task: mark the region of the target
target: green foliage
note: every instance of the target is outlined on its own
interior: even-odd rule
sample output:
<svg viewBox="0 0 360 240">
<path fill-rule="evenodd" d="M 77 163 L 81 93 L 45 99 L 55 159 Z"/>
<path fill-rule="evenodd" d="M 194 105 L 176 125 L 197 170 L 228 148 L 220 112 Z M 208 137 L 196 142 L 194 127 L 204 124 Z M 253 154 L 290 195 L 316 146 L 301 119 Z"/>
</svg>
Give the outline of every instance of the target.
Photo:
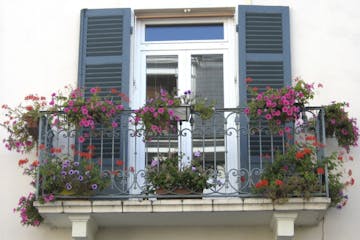
<svg viewBox="0 0 360 240">
<path fill-rule="evenodd" d="M 151 184 L 149 191 L 154 192 L 159 189 L 162 189 L 170 193 L 174 193 L 178 189 L 183 189 L 193 193 L 198 193 L 211 186 L 208 182 L 209 176 L 208 172 L 204 169 L 200 163 L 199 159 L 196 158 L 188 164 L 183 164 L 181 161 L 182 157 L 175 153 L 167 155 L 167 157 L 160 156 L 160 157 L 152 160 L 151 164 L 148 168 L 146 172 L 146 177 L 147 181 Z"/>
<path fill-rule="evenodd" d="M 305 143 L 299 143 L 288 147 L 285 153 L 277 153 L 274 162 L 265 167 L 261 175 L 261 180 L 253 186 L 253 192 L 273 200 L 286 199 L 290 197 L 302 197 L 306 199 L 311 197 L 315 193 L 325 192 L 325 177 L 328 177 L 329 190 L 332 206 L 335 206 L 344 200 L 343 189 L 346 187 L 341 178 L 342 174 L 341 170 L 342 162 L 338 160 L 335 153 L 330 156 L 322 158 L 320 162 L 318 162 L 316 153 L 317 149 L 317 143 L 313 141 L 313 144 Z"/>
<path fill-rule="evenodd" d="M 349 151 L 349 146 L 357 146 L 359 135 L 359 131 L 356 123 L 356 119 L 350 118 L 348 112 L 344 110 L 347 105 L 346 103 L 338 103 L 334 102 L 335 103 L 325 106 L 325 123 L 326 133 L 327 137 L 335 136 L 338 142 L 339 146 L 343 147 Z"/>
<path fill-rule="evenodd" d="M 92 195 L 99 191 L 100 191 L 107 187 L 110 183 L 110 178 L 104 175 L 101 171 L 98 165 L 85 158 L 83 158 L 78 161 L 74 161 L 72 157 L 67 155 L 54 155 L 48 157 L 45 162 L 39 166 L 40 175 L 41 177 L 40 182 L 43 192 L 48 194 L 51 193 L 55 195 L 67 194 L 71 193 L 73 195 Z"/>
</svg>

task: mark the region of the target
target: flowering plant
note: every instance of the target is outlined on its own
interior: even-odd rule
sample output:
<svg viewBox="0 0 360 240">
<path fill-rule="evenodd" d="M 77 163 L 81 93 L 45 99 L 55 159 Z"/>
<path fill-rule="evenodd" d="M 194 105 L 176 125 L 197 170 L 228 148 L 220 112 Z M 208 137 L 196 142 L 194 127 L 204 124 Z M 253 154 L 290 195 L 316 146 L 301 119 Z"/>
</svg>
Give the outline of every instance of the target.
<svg viewBox="0 0 360 240">
<path fill-rule="evenodd" d="M 165 131 L 176 131 L 177 123 L 181 118 L 175 113 L 175 108 L 179 107 L 182 105 L 189 106 L 193 114 L 194 113 L 198 113 L 202 119 L 209 119 L 213 115 L 214 111 L 214 104 L 208 104 L 206 98 L 194 97 L 190 90 L 184 92 L 182 96 L 178 97 L 168 93 L 166 90 L 161 89 L 159 94 L 155 96 L 155 98 L 148 99 L 145 105 L 139 109 L 135 111 L 135 115 L 134 124 L 136 125 L 142 122 L 145 128 L 145 135 L 148 139 L 155 135 L 161 134 Z"/>
<path fill-rule="evenodd" d="M 278 89 L 275 89 L 268 87 L 265 92 L 258 93 L 256 88 L 254 89 L 249 88 L 250 94 L 254 97 L 248 103 L 248 107 L 245 108 L 244 112 L 252 119 L 256 119 L 264 117 L 268 121 L 270 129 L 274 131 L 281 131 L 282 133 L 281 127 L 284 123 L 298 119 L 300 113 L 305 104 L 306 104 L 314 97 L 313 84 L 308 84 L 301 80 L 296 78 L 296 85 L 293 87 L 286 87 Z M 253 80 L 249 79 L 248 82 Z"/>
<path fill-rule="evenodd" d="M 190 90 L 186 90 L 182 96 L 180 96 L 181 99 L 183 104 L 192 106 L 191 107 L 193 112 L 199 114 L 200 118 L 204 120 L 210 119 L 213 116 L 214 112 L 214 108 L 215 104 L 213 103 L 208 103 L 208 99 L 206 98 L 202 98 L 198 96 L 194 96 L 192 92 Z"/>
<path fill-rule="evenodd" d="M 29 226 L 39 226 L 40 224 L 43 220 L 43 218 L 39 213 L 37 209 L 33 204 L 36 199 L 34 193 L 29 193 L 28 196 L 22 196 L 19 200 L 17 208 L 13 209 L 15 213 L 16 211 L 20 212 L 21 220 L 21 224 Z"/>
<path fill-rule="evenodd" d="M 156 192 L 162 190 L 169 194 L 175 193 L 175 191 L 180 189 L 185 190 L 191 193 L 197 193 L 201 192 L 205 189 L 211 187 L 210 182 L 208 184 L 209 174 L 200 163 L 200 152 L 196 152 L 192 161 L 186 164 L 182 162 L 182 154 L 178 155 L 177 153 L 170 154 L 166 157 L 162 156 L 153 159 L 150 166 L 147 168 L 146 175 L 146 180 L 151 184 L 149 191 L 152 192 Z"/>
<path fill-rule="evenodd" d="M 86 93 L 84 88 L 79 88 L 73 89 L 70 87 L 66 88 L 71 92 L 67 95 L 53 93 L 51 102 L 50 103 L 53 107 L 53 109 L 62 110 L 64 111 L 67 117 L 66 124 L 70 123 L 77 128 L 81 127 L 86 128 L 94 129 L 97 122 L 106 126 L 111 126 L 116 127 L 118 124 L 115 119 L 117 115 L 124 109 L 124 105 L 121 104 L 121 100 L 128 101 L 128 97 L 124 94 L 119 92 L 115 89 L 111 89 L 109 93 L 105 93 L 98 87 L 94 87 L 89 90 L 89 93 Z"/>
<path fill-rule="evenodd" d="M 134 125 L 138 125 L 141 121 L 145 128 L 145 136 L 148 138 L 154 135 L 160 134 L 164 131 L 170 131 L 176 129 L 176 122 L 180 120 L 179 116 L 175 115 L 174 107 L 180 106 L 181 100 L 168 93 L 168 92 L 162 89 L 161 88 L 160 95 L 158 93 L 154 98 L 148 99 L 145 105 L 141 108 L 135 111 Z"/>
<path fill-rule="evenodd" d="M 338 145 L 345 148 L 348 152 L 350 146 L 357 146 L 358 141 L 359 137 L 359 130 L 356 123 L 356 119 L 350 118 L 348 112 L 344 109 L 349 105 L 346 103 L 341 103 L 333 102 L 332 104 L 325 106 L 325 128 L 327 137 L 335 136 L 338 142 Z"/>
<path fill-rule="evenodd" d="M 25 104 L 20 104 L 14 108 L 9 106 L 5 104 L 1 106 L 6 112 L 5 114 L 6 120 L 0 123 L 0 126 L 5 127 L 9 134 L 7 138 L 3 139 L 5 146 L 8 150 L 15 150 L 18 152 L 23 153 L 30 152 L 37 145 L 38 129 L 39 120 L 41 116 L 41 111 L 46 109 L 47 105 L 46 98 L 42 96 L 32 94 L 25 97 Z"/>
<path fill-rule="evenodd" d="M 317 142 L 315 136 L 307 136 L 304 142 L 293 145 L 288 147 L 286 152 L 281 154 L 277 152 L 274 162 L 266 166 L 261 175 L 261 179 L 253 187 L 253 192 L 272 199 L 273 200 L 282 199 L 286 199 L 291 196 L 308 198 L 315 193 L 320 193 L 325 191 L 325 174 L 327 174 L 329 186 L 329 193 L 333 207 L 343 203 L 347 198 L 343 191 L 348 184 L 342 182 L 342 163 L 337 157 L 336 153 L 323 158 L 321 162 L 317 162 L 316 152 L 319 148 L 324 146 Z"/>
<path fill-rule="evenodd" d="M 49 156 L 44 163 L 39 166 L 40 176 L 41 177 L 40 182 L 43 192 L 47 194 L 64 195 L 92 195 L 108 186 L 110 182 L 110 178 L 102 173 L 98 165 L 94 163 L 89 159 L 85 158 L 81 158 L 80 160 L 76 161 L 70 156 L 66 154 L 58 155 Z"/>
</svg>

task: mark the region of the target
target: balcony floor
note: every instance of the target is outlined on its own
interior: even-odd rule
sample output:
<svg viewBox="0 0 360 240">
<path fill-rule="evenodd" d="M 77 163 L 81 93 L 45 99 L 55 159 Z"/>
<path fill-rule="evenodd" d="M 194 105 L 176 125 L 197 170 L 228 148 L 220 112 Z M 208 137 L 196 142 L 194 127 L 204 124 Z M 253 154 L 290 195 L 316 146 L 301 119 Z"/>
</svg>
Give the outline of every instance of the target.
<svg viewBox="0 0 360 240">
<path fill-rule="evenodd" d="M 45 223 L 55 227 L 71 227 L 71 222 L 68 216 L 81 215 L 85 215 L 90 216 L 99 227 L 116 227 L 121 226 L 125 227 L 154 226 L 249 226 L 270 225 L 274 213 L 296 213 L 297 217 L 295 222 L 295 226 L 310 226 L 318 224 L 326 212 L 330 204 L 330 199 L 325 197 L 315 197 L 308 200 L 300 198 L 292 198 L 283 203 L 273 203 L 270 199 L 258 198 L 197 199 L 165 200 L 65 200 L 44 204 L 35 203 L 41 214 L 45 219 Z"/>
</svg>

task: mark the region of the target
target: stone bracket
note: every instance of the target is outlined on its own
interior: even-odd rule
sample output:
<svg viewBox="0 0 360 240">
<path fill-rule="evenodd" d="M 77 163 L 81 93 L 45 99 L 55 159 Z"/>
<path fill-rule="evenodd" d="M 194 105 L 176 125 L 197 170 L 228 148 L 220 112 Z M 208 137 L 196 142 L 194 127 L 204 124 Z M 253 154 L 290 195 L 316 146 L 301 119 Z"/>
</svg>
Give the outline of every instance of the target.
<svg viewBox="0 0 360 240">
<path fill-rule="evenodd" d="M 69 217 L 72 227 L 72 239 L 75 240 L 94 240 L 97 229 L 97 225 L 95 221 L 93 220 L 89 214 L 70 214 Z"/>
</svg>

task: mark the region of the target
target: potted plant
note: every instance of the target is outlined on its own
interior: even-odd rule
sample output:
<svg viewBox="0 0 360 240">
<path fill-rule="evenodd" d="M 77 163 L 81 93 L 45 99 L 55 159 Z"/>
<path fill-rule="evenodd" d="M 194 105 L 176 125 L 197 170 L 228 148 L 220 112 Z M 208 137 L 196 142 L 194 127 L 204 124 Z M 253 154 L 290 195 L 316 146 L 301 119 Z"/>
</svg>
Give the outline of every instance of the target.
<svg viewBox="0 0 360 240">
<path fill-rule="evenodd" d="M 359 137 L 359 130 L 357 126 L 356 119 L 350 118 L 348 112 L 344 109 L 349 105 L 344 102 L 338 103 L 340 102 L 333 102 L 333 103 L 324 107 L 325 113 L 325 129 L 327 137 L 334 137 L 337 139 L 338 145 L 344 148 L 349 152 L 351 146 L 357 146 L 358 141 Z"/>
<path fill-rule="evenodd" d="M 92 162 L 91 159 L 81 158 L 78 160 L 74 160 L 72 156 L 65 154 L 60 155 L 51 155 L 46 159 L 44 163 L 39 165 L 40 181 L 40 185 L 44 194 L 52 194 L 56 196 L 61 195 L 74 195 L 89 196 L 105 189 L 110 183 L 110 177 L 102 173 L 98 164 Z"/>
<path fill-rule="evenodd" d="M 309 198 L 315 193 L 320 193 L 325 191 L 325 173 L 328 178 L 329 192 L 332 206 L 337 206 L 346 200 L 344 192 L 346 185 L 342 180 L 342 162 L 338 160 L 336 153 L 322 159 L 321 162 L 317 162 L 317 157 L 316 155 L 317 147 L 321 147 L 321 144 L 317 143 L 314 136 L 306 136 L 307 141 L 288 146 L 285 153 L 277 153 L 274 162 L 269 164 L 264 168 L 260 179 L 252 188 L 253 192 L 273 200 L 285 200 L 289 197 L 298 197 Z"/>
<path fill-rule="evenodd" d="M 14 150 L 20 153 L 25 153 L 29 152 L 34 149 L 37 145 L 38 137 L 38 131 L 39 120 L 42 114 L 41 111 L 46 109 L 48 105 L 45 97 L 32 94 L 25 97 L 25 104 L 20 104 L 16 107 L 11 107 L 5 104 L 1 106 L 6 112 L 5 114 L 6 120 L 0 123 L 0 126 L 4 127 L 9 133 L 8 137 L 3 140 L 5 147 L 9 150 Z"/>
<path fill-rule="evenodd" d="M 199 154 L 198 153 L 190 163 L 182 163 L 183 155 L 181 154 L 173 153 L 166 156 L 160 156 L 152 160 L 151 164 L 146 171 L 146 177 L 148 184 L 149 192 L 159 194 L 159 195 L 164 194 L 170 195 L 179 194 L 184 195 L 201 194 L 204 189 L 211 187 L 212 184 L 208 182 L 210 175 L 203 167 L 200 162 Z"/>
<path fill-rule="evenodd" d="M 71 87 L 67 87 L 68 94 L 67 95 L 63 93 L 53 94 L 51 104 L 53 106 L 53 110 L 63 111 L 66 115 L 66 119 L 65 124 L 69 124 L 77 128 L 85 128 L 94 129 L 96 124 L 100 124 L 106 126 L 112 126 L 117 125 L 115 118 L 124 109 L 124 105 L 122 104 L 121 100 L 128 102 L 127 96 L 123 93 L 119 93 L 116 89 L 112 89 L 108 92 L 102 92 L 101 88 L 97 87 L 90 88 L 88 93 L 85 92 L 85 88 L 80 88 L 72 89 Z"/>
<path fill-rule="evenodd" d="M 293 121 L 297 119 L 305 104 L 307 104 L 314 96 L 313 85 L 305 83 L 303 80 L 297 79 L 294 87 L 286 87 L 275 89 L 268 87 L 266 91 L 258 93 L 256 88 L 249 88 L 249 93 L 252 97 L 244 111 L 246 115 L 248 115 L 250 119 L 261 119 L 263 118 L 267 120 L 271 131 L 276 132 L 283 132 L 282 128 L 285 123 Z"/>
<path fill-rule="evenodd" d="M 143 123 L 145 134 L 145 140 L 148 140 L 157 135 L 170 132 L 176 132 L 177 126 L 177 122 L 188 120 L 190 108 L 191 113 L 198 113 L 202 119 L 210 119 L 214 112 L 214 104 L 208 104 L 207 99 L 198 97 L 193 97 L 190 90 L 184 92 L 184 94 L 178 97 L 169 93 L 165 90 L 161 89 L 159 94 L 152 98 L 147 100 L 145 105 L 139 109 L 135 111 L 135 115 L 133 123 L 136 125 Z M 186 114 L 182 113 L 182 110 L 188 111 Z M 179 109 L 183 107 L 183 110 Z"/>
</svg>

